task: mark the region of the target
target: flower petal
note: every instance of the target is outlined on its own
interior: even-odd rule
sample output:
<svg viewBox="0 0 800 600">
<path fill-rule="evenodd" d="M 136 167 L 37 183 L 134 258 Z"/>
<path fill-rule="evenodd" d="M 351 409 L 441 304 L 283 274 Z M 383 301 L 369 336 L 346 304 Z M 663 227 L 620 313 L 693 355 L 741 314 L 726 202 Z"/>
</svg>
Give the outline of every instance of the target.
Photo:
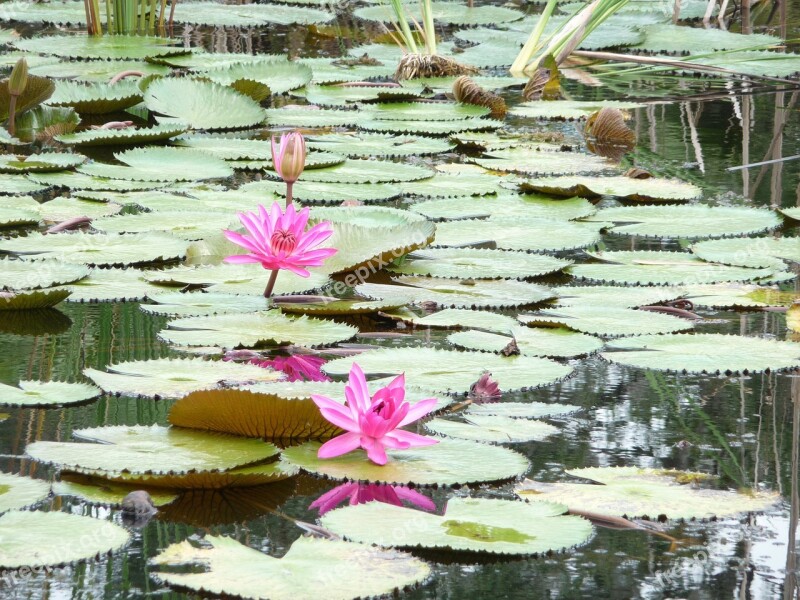
<svg viewBox="0 0 800 600">
<path fill-rule="evenodd" d="M 429 413 L 434 410 L 439 400 L 435 398 L 428 398 L 412 405 L 402 421 L 399 423 L 398 428 L 412 423 L 427 415 Z"/>
<path fill-rule="evenodd" d="M 323 459 L 336 457 L 350 452 L 358 448 L 361 444 L 361 436 L 356 433 L 349 432 L 328 441 L 319 448 L 318 453 L 318 458 Z"/>
</svg>

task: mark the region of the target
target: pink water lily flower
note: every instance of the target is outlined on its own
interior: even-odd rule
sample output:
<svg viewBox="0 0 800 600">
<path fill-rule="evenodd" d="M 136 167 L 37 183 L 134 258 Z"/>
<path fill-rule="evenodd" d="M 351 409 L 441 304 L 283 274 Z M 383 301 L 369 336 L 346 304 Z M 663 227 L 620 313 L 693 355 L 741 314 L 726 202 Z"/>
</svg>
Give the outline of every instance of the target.
<svg viewBox="0 0 800 600">
<path fill-rule="evenodd" d="M 251 364 L 256 364 L 262 367 L 271 368 L 286 374 L 286 381 L 292 382 L 303 381 L 309 381 L 326 382 L 331 380 L 322 372 L 321 367 L 328 361 L 319 357 L 308 355 L 293 355 L 291 356 L 277 356 L 271 359 L 261 360 L 250 360 Z"/>
<path fill-rule="evenodd" d="M 437 404 L 437 399 L 429 398 L 412 405 L 405 400 L 405 375 L 398 376 L 385 387 L 378 390 L 372 397 L 369 393 L 365 374 L 358 364 L 354 362 L 349 375 L 349 383 L 345 387 L 345 405 L 324 396 L 312 394 L 312 399 L 327 420 L 347 432 L 328 441 L 319 448 L 318 457 L 323 459 L 335 457 L 352 451 L 360 447 L 366 451 L 369 459 L 379 465 L 385 465 L 387 461 L 386 449 L 405 449 L 436 444 L 438 440 L 400 429 L 416 421 L 431 412 Z"/>
<path fill-rule="evenodd" d="M 276 144 L 275 137 L 271 137 L 271 148 L 274 170 L 286 183 L 291 184 L 297 181 L 304 169 L 305 161 L 307 152 L 304 137 L 299 132 L 293 132 L 281 135 L 279 143 Z"/>
<path fill-rule="evenodd" d="M 435 503 L 428 497 L 406 486 L 382 484 L 369 484 L 353 482 L 340 485 L 322 495 L 309 506 L 312 508 L 316 508 L 321 516 L 348 500 L 350 506 L 375 501 L 403 507 L 403 501 L 407 502 L 426 511 L 434 511 L 436 507 Z"/>
<path fill-rule="evenodd" d="M 264 206 L 259 206 L 257 212 L 245 212 L 239 214 L 239 219 L 250 235 L 244 235 L 225 229 L 224 234 L 228 240 L 249 250 L 249 254 L 228 256 L 224 262 L 237 264 L 252 263 L 259 263 L 266 269 L 274 270 L 283 269 L 289 270 L 303 277 L 309 277 L 310 273 L 305 267 L 321 266 L 325 260 L 337 252 L 335 248 L 315 248 L 333 234 L 333 228 L 330 222 L 324 221 L 305 231 L 309 216 L 308 206 L 297 213 L 293 205 L 289 205 L 284 213 L 279 204 L 274 202 L 268 214 Z"/>
</svg>

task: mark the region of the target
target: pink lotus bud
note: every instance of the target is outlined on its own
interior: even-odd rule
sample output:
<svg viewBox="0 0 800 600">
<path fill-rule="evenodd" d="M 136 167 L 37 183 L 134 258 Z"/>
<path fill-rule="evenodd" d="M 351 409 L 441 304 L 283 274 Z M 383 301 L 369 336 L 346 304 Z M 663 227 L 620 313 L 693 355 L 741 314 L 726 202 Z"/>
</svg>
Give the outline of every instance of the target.
<svg viewBox="0 0 800 600">
<path fill-rule="evenodd" d="M 298 180 L 304 169 L 306 156 L 307 152 L 304 138 L 299 132 L 292 132 L 281 136 L 279 144 L 276 144 L 275 137 L 272 138 L 271 143 L 273 166 L 277 174 L 287 183 L 291 184 Z"/>
</svg>

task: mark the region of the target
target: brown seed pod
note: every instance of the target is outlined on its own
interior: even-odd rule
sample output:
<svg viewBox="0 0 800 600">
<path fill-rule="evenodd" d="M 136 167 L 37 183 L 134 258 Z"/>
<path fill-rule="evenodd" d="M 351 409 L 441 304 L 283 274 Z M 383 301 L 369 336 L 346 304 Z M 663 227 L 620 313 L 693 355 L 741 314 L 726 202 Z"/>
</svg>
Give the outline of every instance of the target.
<svg viewBox="0 0 800 600">
<path fill-rule="evenodd" d="M 636 135 L 625 123 L 625 115 L 617 108 L 605 107 L 588 117 L 584 130 L 584 135 L 586 139 L 588 149 L 595 154 L 615 160 L 620 160 L 624 154 L 632 150 L 636 144 Z"/>
<path fill-rule="evenodd" d="M 561 98 L 561 91 L 560 74 L 557 66 L 553 58 L 549 56 L 542 61 L 542 66 L 535 71 L 524 88 L 522 93 L 523 97 L 526 101 L 546 100 L 555 100 Z"/>
<path fill-rule="evenodd" d="M 468 75 L 477 73 L 478 69 L 468 65 L 464 65 L 452 59 L 436 55 L 405 54 L 399 62 L 394 78 L 398 81 L 418 78 L 437 77 Z"/>
<path fill-rule="evenodd" d="M 452 90 L 455 98 L 458 102 L 482 106 L 492 109 L 490 115 L 492 118 L 501 119 L 505 117 L 507 110 L 506 104 L 504 99 L 498 95 L 485 90 L 471 79 L 467 76 L 461 76 L 454 82 Z"/>
</svg>

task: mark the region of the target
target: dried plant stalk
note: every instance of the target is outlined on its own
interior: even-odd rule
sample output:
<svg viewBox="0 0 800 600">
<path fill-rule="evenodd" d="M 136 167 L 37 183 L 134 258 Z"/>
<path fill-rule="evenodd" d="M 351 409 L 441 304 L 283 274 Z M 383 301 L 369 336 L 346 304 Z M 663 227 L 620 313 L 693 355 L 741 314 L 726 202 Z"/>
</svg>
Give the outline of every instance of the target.
<svg viewBox="0 0 800 600">
<path fill-rule="evenodd" d="M 452 90 L 455 98 L 458 102 L 483 106 L 491 109 L 490 117 L 500 119 L 505 117 L 507 111 L 507 107 L 504 99 L 500 96 L 496 94 L 485 90 L 471 79 L 469 76 L 461 76 L 454 82 Z"/>
</svg>

